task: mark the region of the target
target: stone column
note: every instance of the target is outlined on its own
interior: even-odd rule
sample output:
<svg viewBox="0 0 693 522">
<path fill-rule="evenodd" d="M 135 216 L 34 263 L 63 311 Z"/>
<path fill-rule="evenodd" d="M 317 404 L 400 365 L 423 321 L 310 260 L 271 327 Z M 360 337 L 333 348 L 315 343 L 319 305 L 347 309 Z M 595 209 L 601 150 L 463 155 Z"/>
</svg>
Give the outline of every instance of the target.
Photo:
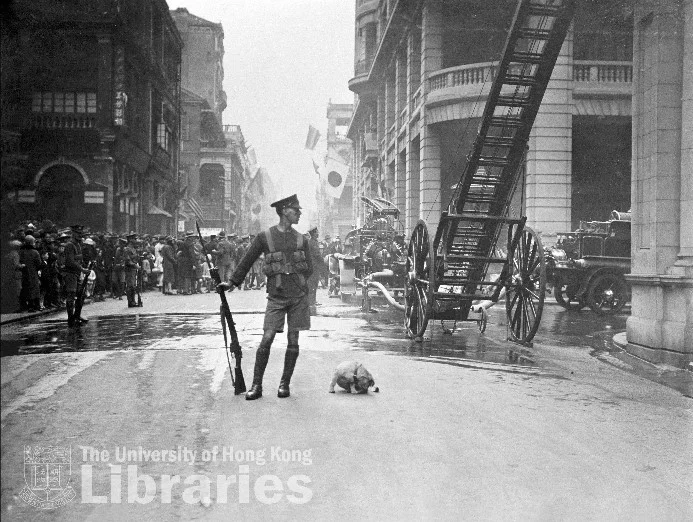
<svg viewBox="0 0 693 522">
<path fill-rule="evenodd" d="M 406 149 L 406 179 L 405 190 L 407 195 L 405 213 L 405 236 L 409 237 L 420 216 L 420 192 L 421 188 L 420 175 L 420 146 L 417 139 L 413 142 L 408 142 Z"/>
<path fill-rule="evenodd" d="M 682 96 L 682 126 L 681 149 L 681 190 L 680 194 L 681 216 L 693 216 L 693 0 L 683 0 L 683 15 L 684 25 L 682 33 L 683 37 L 683 73 Z M 681 219 L 680 228 L 680 249 L 676 266 L 693 267 L 693 224 L 691 219 Z"/>
<path fill-rule="evenodd" d="M 633 99 L 632 252 L 631 274 L 628 278 L 632 286 L 632 312 L 627 321 L 627 350 L 650 361 L 685 367 L 693 360 L 693 268 L 690 262 L 691 233 L 690 214 L 682 218 L 682 209 L 690 212 L 691 152 L 691 82 L 691 0 L 638 0 L 634 14 L 634 95 Z M 684 83 L 689 91 L 684 94 Z"/>
<path fill-rule="evenodd" d="M 429 234 L 434 235 L 441 216 L 441 154 L 440 137 L 432 126 L 422 124 L 419 140 L 420 148 L 420 194 L 419 217 L 425 221 L 429 230 Z"/>
<path fill-rule="evenodd" d="M 406 192 L 407 156 L 407 149 L 406 149 L 395 155 L 395 195 L 394 202 L 401 214 L 400 218 L 400 222 L 404 223 L 404 219 L 406 210 Z"/>
<path fill-rule="evenodd" d="M 552 74 L 530 135 L 527 157 L 527 173 L 525 191 L 525 210 L 529 225 L 543 236 L 545 246 L 555 243 L 556 232 L 566 232 L 572 230 L 571 223 L 572 134 L 572 119 L 573 101 L 572 97 L 573 75 L 572 43 L 573 33 L 572 28 L 566 37 Z"/>
<path fill-rule="evenodd" d="M 441 158 L 440 139 L 436 132 L 426 124 L 426 116 L 424 112 L 420 120 L 419 148 L 416 155 L 416 159 L 420 159 L 420 180 L 419 190 L 415 194 L 408 191 L 410 200 L 418 202 L 418 214 L 413 222 L 407 220 L 408 234 L 419 218 L 426 221 L 430 234 L 434 235 L 441 213 L 441 179 Z M 421 78 L 425 95 L 428 89 L 428 80 L 429 76 L 442 68 L 443 22 L 441 6 L 440 2 L 426 2 L 423 9 L 422 18 L 421 59 Z"/>
</svg>

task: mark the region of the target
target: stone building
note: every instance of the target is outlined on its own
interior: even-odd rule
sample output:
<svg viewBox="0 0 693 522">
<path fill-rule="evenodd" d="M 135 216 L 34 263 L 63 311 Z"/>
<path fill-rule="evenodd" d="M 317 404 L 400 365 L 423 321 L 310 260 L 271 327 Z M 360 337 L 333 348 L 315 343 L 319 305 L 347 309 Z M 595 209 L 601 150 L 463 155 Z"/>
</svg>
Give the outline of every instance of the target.
<svg viewBox="0 0 693 522">
<path fill-rule="evenodd" d="M 417 220 L 424 219 L 433 232 L 442 211 L 446 209 L 466 164 L 492 80 L 495 62 L 499 59 L 516 4 L 502 0 L 356 0 L 355 47 L 355 73 L 348 86 L 356 95 L 356 104 L 348 135 L 353 140 L 357 204 L 361 195 L 372 197 L 381 192 L 402 211 L 404 233 L 410 233 Z M 580 220 L 607 219 L 612 210 L 630 209 L 630 165 L 632 65 L 632 12 L 623 2 L 584 0 L 578 2 L 574 23 L 565 42 L 530 137 L 523 194 L 516 199 L 531 226 L 542 233 L 549 244 L 556 233 L 575 229 Z M 362 222 L 366 210 L 361 205 L 356 215 Z"/>
<path fill-rule="evenodd" d="M 82 0 L 59 2 L 47 0 L 16 0 L 8 9 L 3 21 L 2 42 L 2 189 L 3 227 L 25 219 L 48 219 L 60 225 L 82 223 L 95 231 L 109 230 L 160 233 L 172 231 L 176 199 L 175 189 L 178 155 L 181 41 L 164 0 L 149 0 L 121 2 Z"/>
<path fill-rule="evenodd" d="M 239 125 L 223 125 L 223 112 L 227 104 L 227 97 L 222 85 L 223 78 L 224 34 L 221 24 L 211 22 L 192 14 L 186 8 L 179 8 L 170 12 L 181 35 L 184 46 L 182 61 L 182 115 L 181 164 L 179 183 L 181 198 L 178 225 L 179 231 L 194 230 L 196 219 L 204 228 L 240 232 L 247 229 L 248 223 L 244 223 L 244 217 L 250 215 L 243 195 L 255 172 L 251 171 L 244 137 Z"/>
<path fill-rule="evenodd" d="M 321 234 L 339 235 L 343 238 L 355 225 L 353 217 L 354 195 L 354 181 L 352 159 L 352 142 L 347 136 L 347 131 L 353 112 L 353 104 L 335 104 L 329 101 L 326 113 L 327 118 L 326 151 L 317 197 L 319 210 L 316 222 Z"/>
<path fill-rule="evenodd" d="M 634 98 L 633 102 L 632 263 L 629 279 L 632 287 L 632 311 L 627 323 L 628 351 L 648 360 L 684 368 L 693 364 L 693 0 L 636 0 L 634 15 Z"/>
</svg>

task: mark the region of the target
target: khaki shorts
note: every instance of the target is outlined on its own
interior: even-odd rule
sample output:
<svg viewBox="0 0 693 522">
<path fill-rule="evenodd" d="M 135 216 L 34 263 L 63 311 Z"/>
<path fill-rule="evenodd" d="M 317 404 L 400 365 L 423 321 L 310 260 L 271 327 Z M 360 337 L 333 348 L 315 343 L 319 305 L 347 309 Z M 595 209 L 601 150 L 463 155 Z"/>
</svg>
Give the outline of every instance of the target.
<svg viewBox="0 0 693 522">
<path fill-rule="evenodd" d="M 75 273 L 65 272 L 63 274 L 64 284 L 64 288 L 66 293 L 71 293 L 73 294 L 77 292 L 79 280 L 80 275 Z"/>
<path fill-rule="evenodd" d="M 285 316 L 287 316 L 288 330 L 295 331 L 310 330 L 309 300 L 307 295 L 300 297 L 279 297 L 268 295 L 268 299 L 264 322 L 264 331 L 270 330 L 280 333 L 284 331 Z"/>
</svg>

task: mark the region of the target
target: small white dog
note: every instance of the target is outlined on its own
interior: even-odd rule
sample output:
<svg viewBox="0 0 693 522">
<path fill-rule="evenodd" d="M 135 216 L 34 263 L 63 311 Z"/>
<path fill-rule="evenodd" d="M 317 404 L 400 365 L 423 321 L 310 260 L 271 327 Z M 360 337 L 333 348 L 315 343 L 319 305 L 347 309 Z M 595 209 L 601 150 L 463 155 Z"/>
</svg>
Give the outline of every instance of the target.
<svg viewBox="0 0 693 522">
<path fill-rule="evenodd" d="M 369 388 L 372 387 L 374 392 L 379 392 L 379 388 L 375 387 L 375 383 L 373 378 L 369 371 L 361 364 L 355 361 L 347 361 L 338 365 L 335 370 L 333 378 L 329 388 L 329 393 L 335 393 L 335 385 L 338 385 L 350 393 L 352 392 L 352 385 L 356 393 L 362 394 L 367 393 Z"/>
</svg>

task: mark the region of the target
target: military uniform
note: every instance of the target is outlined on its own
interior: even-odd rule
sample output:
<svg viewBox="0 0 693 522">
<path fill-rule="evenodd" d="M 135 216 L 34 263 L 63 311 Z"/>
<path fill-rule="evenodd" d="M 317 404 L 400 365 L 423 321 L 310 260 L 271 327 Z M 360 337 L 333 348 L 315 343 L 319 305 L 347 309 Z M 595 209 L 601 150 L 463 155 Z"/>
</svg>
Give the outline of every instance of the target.
<svg viewBox="0 0 693 522">
<path fill-rule="evenodd" d="M 65 244 L 63 253 L 64 257 L 63 276 L 66 298 L 66 306 L 69 326 L 77 326 L 88 321 L 75 314 L 75 305 L 79 283 L 80 275 L 89 273 L 83 267 L 83 258 L 82 249 L 80 243 L 80 238 L 83 231 L 83 227 L 79 225 L 71 226 L 72 235 L 71 239 Z"/>
<path fill-rule="evenodd" d="M 134 246 L 134 241 L 137 236 L 133 234 L 127 236 L 129 243 L 122 249 L 122 262 L 124 269 L 126 295 L 128 302 L 128 307 L 136 307 L 137 303 L 135 299 L 136 295 L 137 278 L 140 267 L 139 262 L 139 256 Z"/>
<path fill-rule="evenodd" d="M 289 385 L 299 353 L 298 332 L 310 329 L 309 296 L 307 281 L 313 271 L 308 241 L 289 225 L 298 222 L 301 208 L 295 195 L 271 204 L 285 223 L 283 231 L 275 226 L 264 232 L 259 233 L 251 244 L 231 277 L 231 284 L 240 287 L 257 259 L 264 254 L 263 271 L 267 277 L 267 306 L 265 314 L 263 339 L 257 351 L 254 372 L 253 384 L 250 391 L 246 394 L 246 399 L 253 400 L 262 396 L 262 382 L 265 369 L 269 359 L 270 349 L 275 333 L 283 331 L 285 320 L 288 325 L 288 342 L 283 371 L 277 395 L 282 398 L 290 396 Z M 285 213 L 286 208 L 293 209 L 293 212 Z"/>
</svg>

